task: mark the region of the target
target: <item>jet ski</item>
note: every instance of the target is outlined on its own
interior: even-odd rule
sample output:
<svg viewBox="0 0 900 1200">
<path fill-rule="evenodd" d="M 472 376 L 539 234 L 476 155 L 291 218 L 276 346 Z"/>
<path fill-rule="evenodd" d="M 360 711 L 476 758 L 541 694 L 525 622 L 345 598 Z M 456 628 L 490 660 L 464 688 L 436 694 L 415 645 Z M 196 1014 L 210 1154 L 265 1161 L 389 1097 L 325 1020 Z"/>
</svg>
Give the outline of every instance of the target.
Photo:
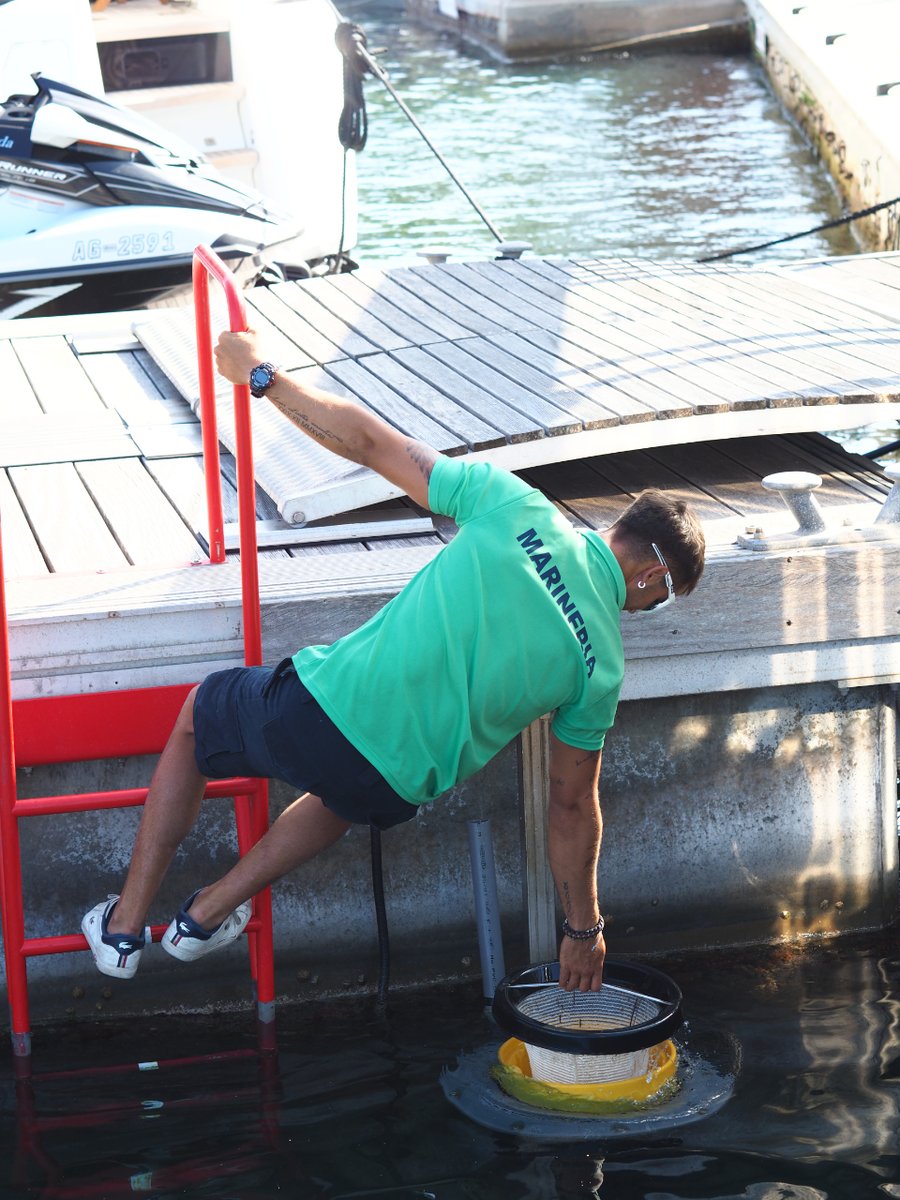
<svg viewBox="0 0 900 1200">
<path fill-rule="evenodd" d="M 302 230 L 293 218 L 271 209 L 259 194 L 228 181 L 201 155 L 137 113 L 36 73 L 34 95 L 11 95 L 0 107 L 0 318 L 114 310 L 149 306 L 188 290 L 195 246 L 209 244 L 247 286 L 257 280 L 309 274 L 304 262 L 291 259 L 291 246 Z"/>
</svg>

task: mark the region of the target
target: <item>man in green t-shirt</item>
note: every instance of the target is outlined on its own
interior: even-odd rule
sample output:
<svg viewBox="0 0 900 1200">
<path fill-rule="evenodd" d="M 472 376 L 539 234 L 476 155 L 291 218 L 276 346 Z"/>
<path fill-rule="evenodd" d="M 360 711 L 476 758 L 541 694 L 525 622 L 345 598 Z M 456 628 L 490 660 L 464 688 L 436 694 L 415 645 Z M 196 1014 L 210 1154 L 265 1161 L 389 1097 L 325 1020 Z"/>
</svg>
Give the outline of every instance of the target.
<svg viewBox="0 0 900 1200">
<path fill-rule="evenodd" d="M 335 842 L 355 822 L 384 829 L 413 817 L 421 806 L 470 776 L 537 717 L 552 711 L 548 827 L 550 865 L 565 915 L 559 954 L 561 987 L 586 990 L 601 986 L 605 946 L 597 893 L 597 867 L 602 828 L 598 791 L 602 745 L 615 714 L 623 672 L 620 611 L 646 612 L 694 589 L 704 568 L 704 534 L 685 504 L 658 492 L 642 493 L 605 533 L 576 532 L 551 502 L 514 476 L 485 462 L 447 457 L 396 430 L 363 406 L 312 388 L 262 362 L 255 334 L 222 334 L 216 353 L 219 372 L 233 383 L 247 383 L 322 447 L 379 473 L 421 506 L 453 518 L 460 531 L 411 582 L 367 623 L 330 646 L 305 647 L 275 668 L 240 668 L 214 673 L 190 694 L 154 773 L 123 891 L 90 909 L 81 925 L 100 971 L 121 978 L 133 977 L 148 937 L 146 914 L 176 850 L 195 821 L 207 780 L 238 775 L 280 778 L 305 793 L 282 813 L 262 839 L 223 878 L 189 896 L 163 936 L 163 948 L 182 961 L 194 961 L 237 938 L 248 922 L 251 896 Z"/>
</svg>

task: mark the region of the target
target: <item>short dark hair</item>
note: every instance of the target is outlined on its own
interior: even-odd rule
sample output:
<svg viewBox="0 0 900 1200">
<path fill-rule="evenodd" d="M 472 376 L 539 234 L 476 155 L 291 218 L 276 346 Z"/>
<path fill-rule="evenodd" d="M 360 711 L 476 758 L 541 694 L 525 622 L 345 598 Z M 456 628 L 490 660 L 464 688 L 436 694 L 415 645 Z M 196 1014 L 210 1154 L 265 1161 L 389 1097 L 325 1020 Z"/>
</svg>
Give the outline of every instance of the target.
<svg viewBox="0 0 900 1200">
<path fill-rule="evenodd" d="M 635 557 L 652 557 L 652 542 L 657 545 L 670 568 L 676 590 L 684 594 L 693 591 L 700 579 L 704 568 L 705 554 L 705 537 L 699 521 L 687 503 L 655 488 L 642 491 L 613 524 L 611 531 Z"/>
</svg>

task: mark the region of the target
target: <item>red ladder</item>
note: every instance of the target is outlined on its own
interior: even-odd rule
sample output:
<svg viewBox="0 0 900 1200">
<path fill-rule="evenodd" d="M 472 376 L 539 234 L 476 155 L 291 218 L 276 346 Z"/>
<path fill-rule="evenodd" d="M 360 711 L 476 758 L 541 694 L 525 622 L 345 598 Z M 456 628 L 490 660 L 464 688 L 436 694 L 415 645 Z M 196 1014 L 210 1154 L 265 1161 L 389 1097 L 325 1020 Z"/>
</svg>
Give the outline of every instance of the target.
<svg viewBox="0 0 900 1200">
<path fill-rule="evenodd" d="M 25 1071 L 32 1050 L 26 963 L 30 957 L 87 949 L 86 939 L 81 934 L 28 938 L 25 929 L 19 820 L 34 815 L 63 814 L 140 805 L 146 800 L 147 788 L 25 798 L 17 795 L 16 767 L 160 753 L 192 684 L 13 701 L 7 614 L 0 535 L 0 897 L 14 1060 Z M 208 507 L 210 563 L 223 563 L 225 554 L 209 295 L 209 275 L 218 280 L 225 292 L 231 331 L 247 329 L 246 311 L 238 288 L 224 263 L 206 246 L 195 250 L 193 270 L 204 461 Z M 249 387 L 234 387 L 244 647 L 246 665 L 262 664 L 253 459 Z M 268 1027 L 274 1019 L 274 973 L 271 894 L 267 888 L 253 899 L 253 914 L 247 927 L 251 973 L 255 986 L 259 1021 Z M 242 855 L 268 830 L 268 780 L 237 778 L 210 782 L 205 797 L 233 797 L 239 850 Z M 162 938 L 166 925 L 153 926 L 153 940 Z"/>
</svg>

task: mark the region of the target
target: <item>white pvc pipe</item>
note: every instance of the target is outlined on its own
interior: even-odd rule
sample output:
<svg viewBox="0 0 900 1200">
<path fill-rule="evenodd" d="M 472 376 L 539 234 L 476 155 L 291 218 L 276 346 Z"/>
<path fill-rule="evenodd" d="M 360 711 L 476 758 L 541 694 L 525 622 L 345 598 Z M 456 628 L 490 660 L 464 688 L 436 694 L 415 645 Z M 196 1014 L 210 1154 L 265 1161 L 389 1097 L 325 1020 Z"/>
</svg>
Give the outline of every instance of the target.
<svg viewBox="0 0 900 1200">
<path fill-rule="evenodd" d="M 480 958 L 483 981 L 483 994 L 487 1002 L 492 1001 L 497 985 L 506 973 L 504 963 L 500 917 L 490 820 L 469 820 L 467 824 Z"/>
</svg>

